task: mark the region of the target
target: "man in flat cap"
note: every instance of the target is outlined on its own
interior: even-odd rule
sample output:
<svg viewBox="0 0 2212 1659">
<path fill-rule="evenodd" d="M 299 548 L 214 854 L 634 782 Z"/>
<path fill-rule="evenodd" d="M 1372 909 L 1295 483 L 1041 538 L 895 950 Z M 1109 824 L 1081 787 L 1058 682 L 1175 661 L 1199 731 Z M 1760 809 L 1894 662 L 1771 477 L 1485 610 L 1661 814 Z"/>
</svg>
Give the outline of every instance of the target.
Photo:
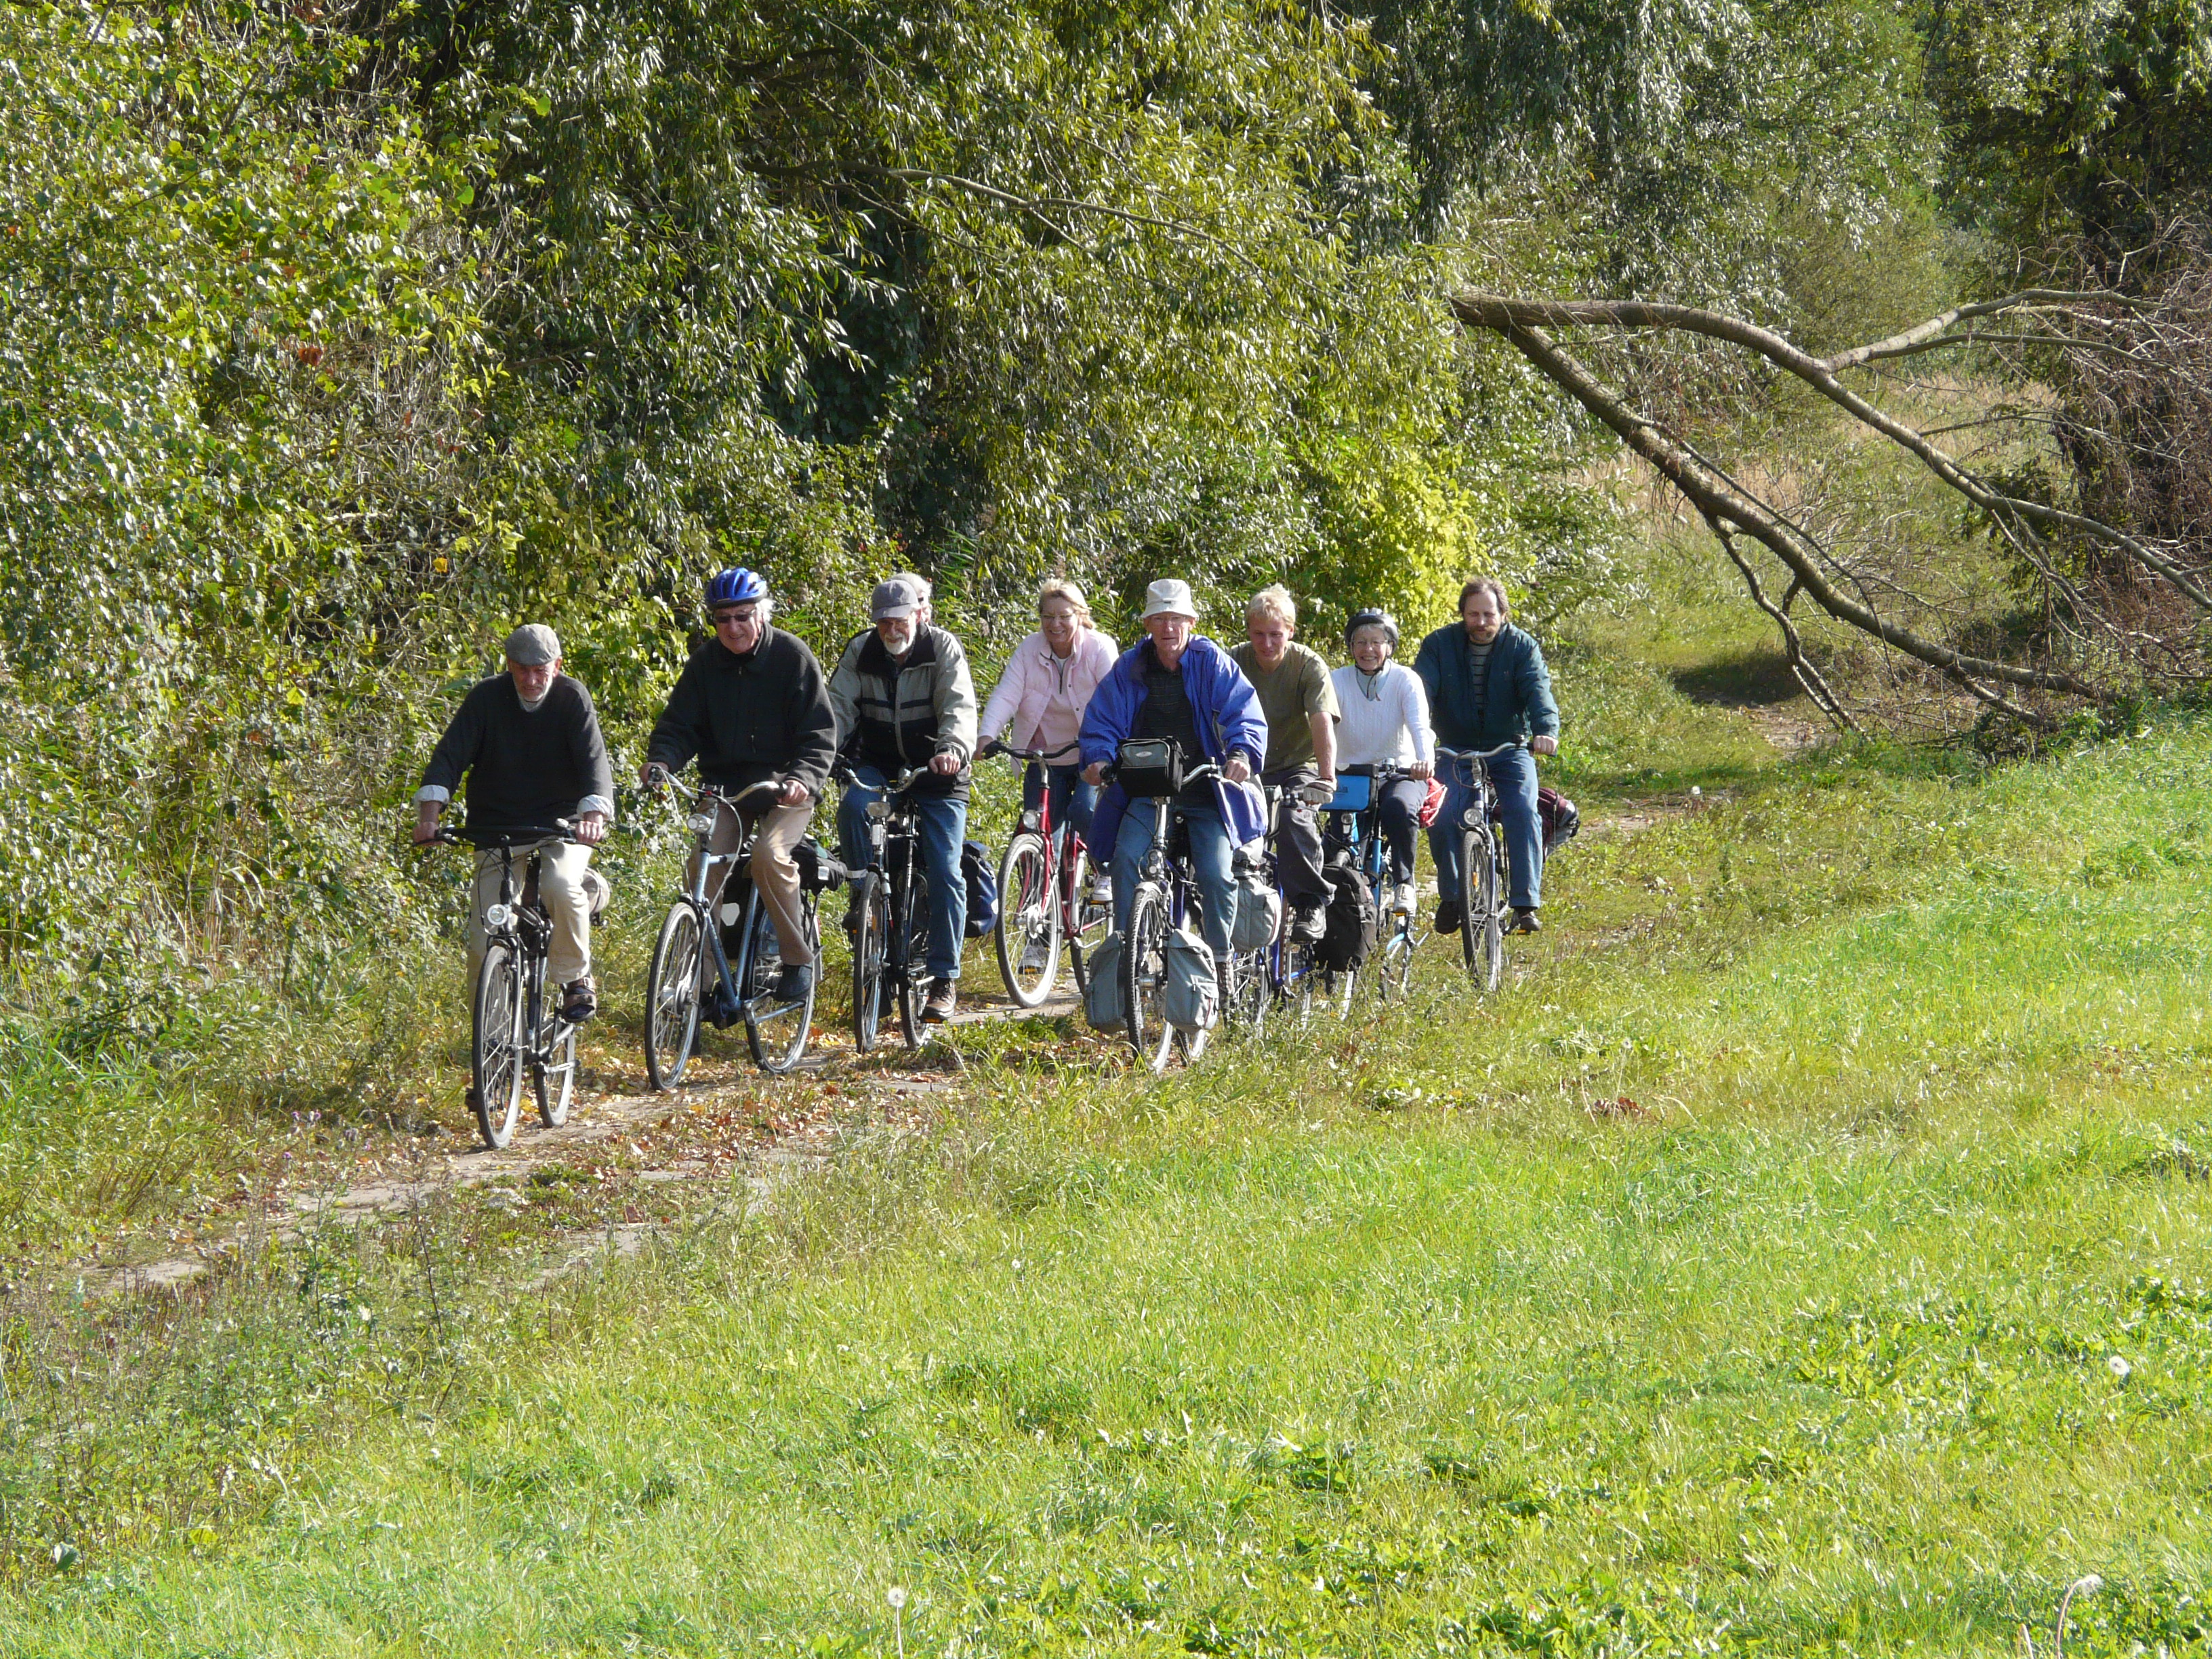
<svg viewBox="0 0 2212 1659">
<path fill-rule="evenodd" d="M 919 808 L 921 850 L 930 909 L 926 960 L 930 978 L 923 1018 L 940 1023 L 954 1012 L 966 916 L 966 892 L 961 864 L 977 726 L 977 704 L 964 651 L 951 633 L 929 623 L 927 586 L 904 574 L 877 584 L 871 599 L 872 629 L 854 637 L 830 677 L 829 690 L 836 717 L 840 751 L 852 765 L 858 781 L 845 789 L 838 813 L 842 860 L 857 871 L 870 855 L 866 807 L 880 796 L 888 776 L 916 769 L 927 773 L 912 787 Z"/>
<path fill-rule="evenodd" d="M 590 954 L 590 848 L 604 839 L 614 811 L 612 771 L 592 698 L 580 682 L 562 673 L 562 647 L 551 627 L 527 623 L 514 629 L 505 642 L 506 671 L 481 680 L 465 697 L 433 752 L 415 800 L 418 813 L 413 838 L 419 846 L 433 840 L 441 812 L 465 775 L 470 829 L 478 832 L 547 828 L 558 817 L 574 821 L 574 842 L 556 838 L 541 843 L 540 898 L 553 924 L 547 963 L 549 977 L 563 988 L 562 1012 L 571 1022 L 587 1020 L 597 1012 Z M 472 981 L 485 949 L 484 909 L 499 900 L 501 860 L 496 849 L 479 852 L 468 937 L 470 969 Z"/>
</svg>

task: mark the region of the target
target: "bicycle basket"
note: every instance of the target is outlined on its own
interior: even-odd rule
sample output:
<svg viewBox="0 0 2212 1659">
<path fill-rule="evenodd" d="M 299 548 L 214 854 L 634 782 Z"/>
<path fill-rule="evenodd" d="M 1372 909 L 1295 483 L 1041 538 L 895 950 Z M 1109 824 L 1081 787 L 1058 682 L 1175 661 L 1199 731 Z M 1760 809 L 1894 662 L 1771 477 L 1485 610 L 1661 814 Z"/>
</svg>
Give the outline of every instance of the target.
<svg viewBox="0 0 2212 1659">
<path fill-rule="evenodd" d="M 1122 741 L 1116 752 L 1115 777 L 1130 798 L 1152 798 L 1177 795 L 1183 787 L 1184 760 L 1178 744 L 1170 738 L 1134 738 Z"/>
<path fill-rule="evenodd" d="M 1374 780 L 1370 775 L 1347 772 L 1340 774 L 1336 779 L 1336 793 L 1322 807 L 1324 811 L 1358 811 L 1366 810 L 1372 805 Z"/>
</svg>

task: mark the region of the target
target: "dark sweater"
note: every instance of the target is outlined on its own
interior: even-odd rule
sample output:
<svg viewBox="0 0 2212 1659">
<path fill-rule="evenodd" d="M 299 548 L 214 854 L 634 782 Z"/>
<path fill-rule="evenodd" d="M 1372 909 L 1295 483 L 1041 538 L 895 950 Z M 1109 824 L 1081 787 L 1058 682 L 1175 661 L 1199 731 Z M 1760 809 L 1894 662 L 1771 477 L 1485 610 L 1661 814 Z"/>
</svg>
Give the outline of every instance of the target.
<svg viewBox="0 0 2212 1659">
<path fill-rule="evenodd" d="M 823 671 L 811 649 L 793 635 L 771 627 L 754 650 L 741 658 L 710 638 L 690 659 L 647 741 L 647 759 L 676 772 L 696 755 L 704 780 L 727 791 L 774 778 L 794 778 L 818 798 L 824 787 L 836 752 L 836 720 Z"/>
<path fill-rule="evenodd" d="M 536 711 L 525 710 L 510 675 L 502 672 L 481 681 L 468 692 L 433 752 L 422 782 L 453 793 L 465 773 L 468 825 L 476 830 L 550 829 L 555 818 L 573 816 L 585 798 L 596 795 L 611 804 L 614 791 L 610 762 L 592 699 L 580 681 L 557 675 Z"/>
<path fill-rule="evenodd" d="M 1186 771 L 1206 763 L 1206 752 L 1200 740 L 1194 707 L 1188 695 L 1181 671 L 1164 668 L 1147 641 L 1141 648 L 1141 677 L 1146 696 L 1137 717 L 1136 736 L 1172 740 L 1178 745 Z M 1214 801 L 1212 780 L 1202 780 L 1184 788 L 1181 798 L 1186 805 L 1211 805 Z"/>
</svg>

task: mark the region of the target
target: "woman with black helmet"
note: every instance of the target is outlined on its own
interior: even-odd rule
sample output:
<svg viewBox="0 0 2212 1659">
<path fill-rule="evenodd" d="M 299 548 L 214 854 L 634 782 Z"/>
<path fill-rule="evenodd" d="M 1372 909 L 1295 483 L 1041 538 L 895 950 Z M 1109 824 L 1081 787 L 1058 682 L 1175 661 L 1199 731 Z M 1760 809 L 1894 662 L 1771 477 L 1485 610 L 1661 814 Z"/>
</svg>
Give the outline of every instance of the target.
<svg viewBox="0 0 2212 1659">
<path fill-rule="evenodd" d="M 1384 908 L 1392 914 L 1413 914 L 1417 822 L 1434 768 L 1434 742 L 1425 688 L 1417 675 L 1391 660 L 1400 638 L 1395 619 L 1379 609 L 1355 611 L 1346 624 L 1346 641 L 1352 662 L 1333 672 L 1332 680 L 1342 715 L 1337 733 L 1338 770 L 1358 774 L 1391 766 L 1403 774 L 1381 789 L 1377 801 L 1389 849 L 1391 888 Z"/>
</svg>

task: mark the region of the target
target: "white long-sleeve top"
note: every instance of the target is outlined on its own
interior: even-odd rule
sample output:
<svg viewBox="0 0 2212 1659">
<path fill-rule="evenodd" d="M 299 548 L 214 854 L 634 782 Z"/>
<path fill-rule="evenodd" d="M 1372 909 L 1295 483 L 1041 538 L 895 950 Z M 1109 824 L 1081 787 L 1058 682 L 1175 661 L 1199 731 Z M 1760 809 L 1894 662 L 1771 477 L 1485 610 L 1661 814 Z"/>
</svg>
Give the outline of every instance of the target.
<svg viewBox="0 0 2212 1659">
<path fill-rule="evenodd" d="M 1334 670 L 1331 678 L 1342 714 L 1336 737 L 1339 768 L 1388 764 L 1403 767 L 1434 760 L 1434 743 L 1425 691 L 1419 677 L 1410 669 L 1392 660 L 1371 678 L 1351 664 Z"/>
</svg>

